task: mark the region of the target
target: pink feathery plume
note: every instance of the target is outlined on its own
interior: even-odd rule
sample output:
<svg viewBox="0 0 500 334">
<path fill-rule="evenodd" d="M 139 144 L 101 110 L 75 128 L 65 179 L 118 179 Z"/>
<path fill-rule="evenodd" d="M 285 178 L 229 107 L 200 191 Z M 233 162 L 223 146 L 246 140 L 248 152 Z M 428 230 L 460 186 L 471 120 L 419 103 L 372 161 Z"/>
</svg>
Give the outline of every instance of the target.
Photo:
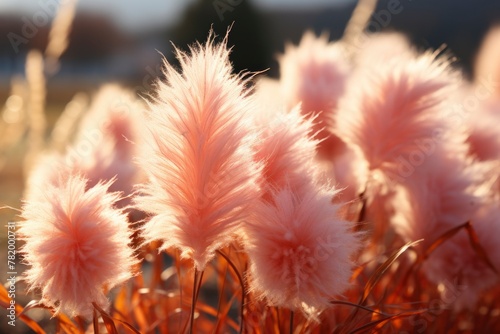
<svg viewBox="0 0 500 334">
<path fill-rule="evenodd" d="M 113 141 L 115 146 L 114 149 L 125 159 L 129 159 L 135 155 L 135 147 L 133 144 L 139 139 L 140 125 L 139 111 L 144 107 L 142 101 L 134 97 L 132 92 L 116 84 L 106 84 L 100 88 L 95 96 L 88 112 L 84 117 L 81 122 L 76 142 L 86 141 L 97 142 L 106 139 L 103 137 L 109 137 L 108 141 Z"/>
<path fill-rule="evenodd" d="M 350 204 L 358 200 L 361 192 L 363 192 L 367 180 L 366 163 L 351 147 L 345 146 L 344 151 L 335 156 L 331 161 L 322 161 L 321 168 L 326 175 L 332 179 L 336 187 L 339 191 L 335 198 L 336 203 L 345 203 Z"/>
<path fill-rule="evenodd" d="M 397 194 L 394 206 L 397 210 L 393 222 L 397 232 L 407 241 L 424 239 L 423 248 L 428 246 L 445 232 L 472 219 L 475 211 L 482 205 L 483 201 L 475 192 L 476 188 L 480 185 L 482 181 L 475 168 L 466 160 L 461 157 L 446 152 L 442 150 L 438 150 L 432 155 L 426 158 L 425 162 L 409 176 L 397 188 Z"/>
<path fill-rule="evenodd" d="M 500 283 L 500 279 L 498 273 L 500 269 L 500 259 L 498 248 L 500 233 L 500 225 L 498 220 L 500 209 L 498 202 L 492 205 L 485 205 L 477 210 L 471 221 L 473 228 L 477 235 L 477 241 L 485 253 L 487 259 L 474 248 L 466 231 L 461 231 L 438 247 L 424 263 L 422 269 L 430 281 L 440 285 L 442 296 L 454 298 L 452 307 L 456 310 L 469 309 L 474 309 L 483 292 Z"/>
<path fill-rule="evenodd" d="M 61 180 L 73 174 L 81 174 L 87 179 L 87 189 L 94 186 L 102 181 L 108 181 L 113 180 L 114 182 L 109 185 L 109 192 L 121 192 L 125 195 L 132 194 L 135 182 L 139 179 L 139 175 L 138 168 L 134 164 L 131 157 L 125 158 L 119 151 L 115 149 L 115 142 L 108 137 L 94 144 L 84 141 L 80 141 L 68 147 L 66 154 L 54 153 L 50 153 L 40 157 L 28 178 L 24 194 L 25 200 L 30 200 L 37 197 L 47 184 L 51 184 L 57 187 L 61 186 Z M 130 197 L 121 197 L 118 203 L 118 207 L 126 207 L 130 202 Z M 86 150 L 79 150 L 84 146 Z"/>
<path fill-rule="evenodd" d="M 256 159 L 263 163 L 263 192 L 262 199 L 256 208 L 253 217 L 244 225 L 245 243 L 251 264 L 250 275 L 250 287 L 258 295 L 272 305 L 303 311 L 310 317 L 328 307 L 330 300 L 341 293 L 348 287 L 353 264 L 351 256 L 359 246 L 358 236 L 350 231 L 350 223 L 339 218 L 339 205 L 333 204 L 332 200 L 337 193 L 333 188 L 319 186 L 319 166 L 315 159 L 315 150 L 319 140 L 313 138 L 313 126 L 314 118 L 307 118 L 299 113 L 301 108 L 297 107 L 288 112 L 280 112 L 264 115 L 258 113 L 257 123 L 268 125 L 263 128 L 260 142 L 256 146 Z"/>
<path fill-rule="evenodd" d="M 268 118 L 272 117 L 275 113 L 280 112 L 284 110 L 289 111 L 289 109 L 285 107 L 285 102 L 281 95 L 281 89 L 279 80 L 269 78 L 265 76 L 260 76 L 255 79 L 255 84 L 254 91 L 252 95 L 253 98 L 261 115 L 257 115 L 257 118 Z M 292 109 L 296 107 L 295 105 Z"/>
<path fill-rule="evenodd" d="M 354 68 L 349 79 L 353 81 L 351 89 L 357 89 L 357 77 L 364 74 L 365 69 L 370 72 L 373 67 L 398 59 L 400 60 L 405 58 L 410 60 L 415 58 L 416 54 L 415 50 L 413 49 L 407 36 L 396 32 L 377 33 L 365 34 L 361 44 L 357 48 L 354 61 Z M 343 191 L 345 200 L 351 200 L 358 195 L 366 183 L 367 179 L 365 162 L 358 156 L 351 146 L 333 163 L 335 179 L 339 181 L 341 186 L 346 187 L 346 191 Z M 336 129 L 330 129 L 330 131 L 336 134 Z M 347 86 L 349 90 L 349 80 Z M 353 190 L 358 190 L 355 194 Z M 336 124 L 333 120 L 331 123 Z M 333 115 L 334 119 L 337 116 Z"/>
<path fill-rule="evenodd" d="M 334 132 L 361 155 L 368 165 L 369 171 L 378 170 L 399 182 L 410 173 L 405 168 L 410 164 L 410 169 L 416 167 L 442 143 L 449 135 L 450 127 L 442 113 L 459 77 L 451 70 L 447 59 L 437 58 L 432 54 L 426 53 L 412 59 L 397 58 L 358 73 L 356 80 L 352 80 L 347 93 L 340 103 L 336 117 Z"/>
<path fill-rule="evenodd" d="M 364 66 L 372 67 L 376 64 L 382 64 L 395 58 L 405 58 L 409 59 L 414 58 L 416 53 L 412 48 L 410 42 L 406 36 L 400 33 L 392 32 L 385 32 L 383 33 L 374 33 L 365 36 L 367 37 L 359 46 L 354 60 L 356 67 L 356 71 L 363 70 Z"/>
<path fill-rule="evenodd" d="M 136 149 L 136 142 L 139 138 L 139 123 L 138 112 L 141 107 L 141 103 L 134 99 L 132 93 L 116 85 L 106 85 L 99 90 L 89 111 L 82 120 L 75 141 L 66 148 L 66 154 L 50 153 L 40 158 L 28 179 L 25 195 L 25 199 L 30 199 L 32 195 L 36 196 L 39 192 L 39 188 L 44 186 L 47 181 L 56 186 L 62 175 L 67 177 L 72 174 L 82 174 L 87 180 L 87 188 L 90 188 L 102 181 L 114 180 L 109 187 L 110 192 L 120 191 L 126 196 L 131 195 L 134 190 L 134 184 L 140 180 L 142 176 L 138 167 L 133 161 Z M 122 197 L 118 204 L 121 208 L 130 204 L 130 197 Z"/>
<path fill-rule="evenodd" d="M 500 96 L 500 72 L 500 64 L 499 60 L 500 56 L 500 25 L 492 27 L 483 40 L 474 65 L 474 81 L 476 85 L 482 85 L 485 83 L 491 86 L 496 97 Z"/>
<path fill-rule="evenodd" d="M 332 299 L 342 293 L 348 288 L 353 265 L 352 255 L 359 247 L 358 235 L 350 231 L 350 223 L 338 218 L 338 205 L 331 203 L 335 191 L 330 188 L 323 188 L 311 185 L 308 189 L 298 194 L 288 187 L 277 190 L 273 193 L 272 202 L 264 201 L 256 211 L 256 219 L 247 225 L 247 247 L 251 263 L 250 270 L 250 288 L 259 296 L 266 299 L 270 305 L 288 308 L 292 310 L 300 310 L 312 317 L 329 306 Z"/>
<path fill-rule="evenodd" d="M 306 119 L 301 113 L 299 107 L 295 107 L 289 112 L 277 112 L 257 120 L 257 124 L 261 126 L 262 130 L 261 136 L 259 141 L 255 147 L 256 151 L 255 158 L 263 164 L 262 176 L 264 188 L 262 197 L 267 200 L 271 198 L 273 192 L 277 189 L 282 189 L 288 186 L 293 191 L 297 193 L 301 193 L 305 187 L 308 187 L 316 175 L 315 158 L 317 145 L 319 141 L 313 138 L 313 124 L 314 118 Z"/>
<path fill-rule="evenodd" d="M 477 163 L 475 164 L 479 166 L 478 171 L 483 177 L 484 181 L 482 185 L 479 189 L 478 193 L 490 199 L 494 202 L 499 203 L 500 201 L 500 159 Z"/>
<path fill-rule="evenodd" d="M 87 154 L 79 154 L 78 149 L 79 145 L 83 145 L 82 142 L 76 142 L 73 146 L 69 147 L 68 152 L 60 162 L 70 167 L 71 170 L 81 173 L 88 179 L 89 187 L 103 181 L 117 179 L 110 187 L 110 192 L 119 191 L 128 196 L 120 200 L 119 206 L 122 207 L 130 204 L 130 196 L 133 192 L 135 183 L 142 178 L 140 172 L 134 163 L 132 157 L 124 155 L 124 152 L 116 149 L 116 143 L 108 138 L 102 141 Z"/>
<path fill-rule="evenodd" d="M 137 167 L 133 165 L 133 161 L 119 157 L 119 153 L 113 149 L 114 145 L 108 145 L 109 143 L 104 142 L 100 144 L 99 149 L 83 154 L 79 157 L 77 150 L 78 144 L 70 147 L 68 153 L 64 155 L 57 153 L 53 153 L 43 156 L 37 161 L 36 165 L 28 178 L 24 196 L 25 199 L 29 200 L 38 195 L 40 190 L 48 182 L 55 186 L 60 186 L 61 175 L 82 174 L 87 180 L 87 188 L 90 188 L 102 181 L 115 180 L 109 187 L 110 192 L 121 192 L 126 195 L 130 195 L 133 191 L 134 184 L 138 177 Z M 120 198 L 118 205 L 124 208 L 130 201 L 129 197 Z"/>
<path fill-rule="evenodd" d="M 317 165 L 320 175 L 326 179 L 330 178 L 339 189 L 339 193 L 335 197 L 335 201 L 342 203 L 350 202 L 357 199 L 365 180 L 366 168 L 362 168 L 364 161 L 358 157 L 351 148 L 343 144 L 338 146 L 337 154 L 326 159 L 316 159 L 318 150 L 322 142 L 317 136 L 315 123 L 319 115 L 304 115 L 300 116 L 301 108 L 300 104 L 289 110 L 284 106 L 284 102 L 280 98 L 279 81 L 266 78 L 258 78 L 253 96 L 258 106 L 258 112 L 255 116 L 259 127 L 263 133 L 263 138 L 258 145 L 257 154 L 259 160 L 264 161 L 266 156 L 270 157 L 270 164 L 265 166 L 264 172 L 275 169 L 272 164 L 281 165 L 281 170 L 290 163 L 290 170 L 296 170 L 286 177 L 297 181 L 289 180 L 292 184 L 301 183 L 307 184 L 311 176 L 311 165 Z M 272 173 L 280 176 L 281 180 L 269 181 L 280 187 L 284 186 L 284 174 L 274 170 Z M 290 115 L 286 115 L 287 110 Z"/>
<path fill-rule="evenodd" d="M 145 107 L 130 91 L 114 84 L 109 84 L 100 88 L 87 115 L 83 119 L 75 142 L 68 150 L 65 157 L 65 163 L 82 173 L 89 179 L 89 185 L 116 177 L 116 181 L 110 186 L 110 191 L 121 191 L 126 195 L 132 195 L 134 184 L 142 179 L 141 171 L 133 161 L 142 129 L 139 112 Z M 126 198 L 120 203 L 123 205 L 128 204 L 130 199 Z"/>
<path fill-rule="evenodd" d="M 56 152 L 41 155 L 37 160 L 34 166 L 30 171 L 30 173 L 27 178 L 26 184 L 24 189 L 23 198 L 26 201 L 36 201 L 43 200 L 44 196 L 45 186 L 50 185 L 57 188 L 62 186 L 66 179 L 68 179 L 72 173 L 72 164 L 64 164 L 64 155 Z"/>
<path fill-rule="evenodd" d="M 337 43 L 329 43 L 326 35 L 317 37 L 311 32 L 306 32 L 298 46 L 287 46 L 283 55 L 279 58 L 281 87 L 285 105 L 289 110 L 300 103 L 303 114 L 308 116 L 317 115 L 314 130 L 318 139 L 322 140 L 318 148 L 321 156 L 329 159 L 338 151 L 342 151 L 344 144 L 333 134 L 329 130 L 332 126 L 333 115 L 336 111 L 338 101 L 344 92 L 347 78 L 350 71 L 349 63 L 344 52 L 344 48 Z"/>
<path fill-rule="evenodd" d="M 215 45 L 211 35 L 203 46 L 198 44 L 192 47 L 190 55 L 177 51 L 182 72 L 177 72 L 169 63 L 165 64 L 166 82 L 158 82 L 158 98 L 150 106 L 150 113 L 143 117 L 151 136 L 145 138 L 144 153 L 138 161 L 150 180 L 143 187 L 143 196 L 137 198 L 138 207 L 154 216 L 144 225 L 143 236 L 146 241 L 159 240 L 163 242 L 161 250 L 173 247 L 181 250 L 181 257 L 193 259 L 196 270 L 202 270 L 214 256 L 216 250 L 230 243 L 243 220 L 252 212 L 252 207 L 261 194 L 259 185 L 261 168 L 254 160 L 253 146 L 256 138 L 252 131 L 253 121 L 251 117 L 254 107 L 247 95 L 246 81 L 237 76 L 231 74 L 232 69 L 229 62 L 229 51 L 226 47 L 227 37 L 222 44 Z"/>
<path fill-rule="evenodd" d="M 495 160 L 500 160 L 500 130 L 499 126 L 500 122 L 500 100 L 491 99 L 480 104 L 480 108 L 475 113 L 471 113 L 469 118 L 465 120 L 469 126 L 467 133 L 467 142 L 469 145 L 469 154 L 480 161 Z"/>
<path fill-rule="evenodd" d="M 500 266 L 500 259 L 496 254 L 500 225 L 494 222 L 494 212 L 498 213 L 498 202 L 486 196 L 480 186 L 486 180 L 481 172 L 485 166 L 477 166 L 462 157 L 438 150 L 431 156 L 409 177 L 399 186 L 394 201 L 396 212 L 392 222 L 397 232 L 407 241 L 424 239 L 420 247 L 422 253 L 447 232 L 467 222 L 471 222 L 479 237 L 479 242 L 489 256 L 495 256 L 495 265 Z M 455 294 L 454 308 L 458 310 L 468 306 L 473 308 L 481 291 L 498 281 L 498 276 L 481 257 L 471 244 L 466 231 L 462 231 L 446 240 L 433 251 L 422 267 L 422 271 L 430 281 L 440 286 L 440 292 L 444 295 Z M 496 207 L 496 210 L 486 209 Z M 492 233 L 495 237 L 487 234 Z"/>
<path fill-rule="evenodd" d="M 132 268 L 136 261 L 133 255 L 133 250 L 129 247 L 131 232 L 128 228 L 126 215 L 120 210 L 114 207 L 119 198 L 119 194 L 107 192 L 111 182 L 100 183 L 88 189 L 84 178 L 75 175 L 69 176 L 63 175 L 56 186 L 51 182 L 47 182 L 44 188 L 38 189 L 41 193 L 33 199 L 24 203 L 22 213 L 23 223 L 18 231 L 25 243 L 22 251 L 29 268 L 25 274 L 25 278 L 31 290 L 40 289 L 42 293 L 42 301 L 47 305 L 72 316 L 81 315 L 89 318 L 92 314 L 92 302 L 103 308 L 107 308 L 109 303 L 105 295 L 106 291 L 124 282 L 132 276 Z"/>
</svg>

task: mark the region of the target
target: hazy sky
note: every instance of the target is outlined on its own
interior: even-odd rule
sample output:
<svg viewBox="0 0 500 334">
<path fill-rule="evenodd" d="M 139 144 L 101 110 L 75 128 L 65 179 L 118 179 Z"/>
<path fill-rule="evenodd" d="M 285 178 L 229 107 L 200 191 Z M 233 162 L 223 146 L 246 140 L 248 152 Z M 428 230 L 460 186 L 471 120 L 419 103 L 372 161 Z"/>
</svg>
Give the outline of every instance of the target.
<svg viewBox="0 0 500 334">
<path fill-rule="evenodd" d="M 174 24 L 188 4 L 196 0 L 89 0 L 80 0 L 77 7 L 80 9 L 97 11 L 111 16 L 119 26 L 129 30 L 140 30 L 168 24 Z M 321 7 L 354 1 L 355 0 L 250 0 L 261 8 L 278 8 L 287 7 L 302 8 Z M 32 15 L 43 8 L 51 7 L 46 4 L 52 4 L 60 1 L 56 0 L 0 0 L 0 13 L 11 12 L 21 12 L 25 15 Z"/>
</svg>

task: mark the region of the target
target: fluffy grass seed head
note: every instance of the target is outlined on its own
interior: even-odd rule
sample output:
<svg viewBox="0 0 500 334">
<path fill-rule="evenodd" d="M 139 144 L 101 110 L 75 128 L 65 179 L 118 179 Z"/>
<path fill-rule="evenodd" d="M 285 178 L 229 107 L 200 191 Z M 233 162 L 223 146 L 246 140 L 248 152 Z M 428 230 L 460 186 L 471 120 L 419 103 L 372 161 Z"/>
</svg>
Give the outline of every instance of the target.
<svg viewBox="0 0 500 334">
<path fill-rule="evenodd" d="M 180 72 L 176 71 L 169 63 L 165 64 L 166 82 L 158 82 L 157 99 L 150 104 L 150 112 L 144 117 L 150 135 L 145 138 L 144 154 L 137 160 L 150 180 L 142 188 L 143 195 L 137 198 L 138 207 L 153 216 L 144 226 L 143 235 L 146 241 L 159 240 L 163 242 L 161 249 L 174 247 L 180 250 L 183 257 L 193 259 L 196 268 L 201 271 L 214 256 L 216 250 L 230 243 L 243 220 L 249 215 L 252 206 L 260 196 L 259 180 L 261 168 L 254 160 L 253 146 L 256 138 L 253 132 L 253 122 L 250 116 L 253 112 L 253 105 L 247 96 L 246 83 L 238 76 L 233 75 L 225 39 L 222 44 L 215 45 L 211 36 L 205 44 L 192 46 L 189 54 L 176 50 L 180 65 Z"/>
<path fill-rule="evenodd" d="M 354 262 L 351 257 L 359 247 L 359 237 L 349 229 L 351 224 L 338 218 L 338 205 L 332 203 L 332 190 L 310 187 L 308 191 L 297 196 L 289 187 L 275 191 L 272 202 L 263 202 L 256 212 L 256 220 L 248 225 L 248 250 L 251 263 L 250 270 L 250 287 L 271 305 L 296 310 L 301 310 L 308 314 L 328 308 L 330 300 L 343 293 L 348 288 Z"/>
<path fill-rule="evenodd" d="M 448 60 L 430 53 L 426 53 L 412 59 L 406 57 L 396 58 L 368 69 L 358 72 L 356 80 L 351 80 L 348 91 L 340 103 L 336 117 L 334 133 L 350 145 L 366 160 L 370 170 L 380 169 L 384 172 L 398 174 L 401 159 L 414 159 L 411 155 L 425 150 L 443 138 L 435 139 L 439 136 L 444 136 L 449 129 L 447 118 L 442 116 L 442 111 L 459 78 L 450 68 Z"/>
<path fill-rule="evenodd" d="M 136 262 L 133 253 L 133 249 L 129 247 L 131 232 L 128 227 L 127 216 L 113 205 L 119 200 L 119 193 L 109 193 L 108 189 L 112 181 L 98 184 L 86 191 L 86 180 L 80 176 L 72 175 L 54 184 L 48 182 L 44 188 L 39 190 L 44 192 L 32 200 L 24 203 L 22 213 L 23 221 L 18 231 L 25 243 L 22 249 L 25 261 L 29 267 L 25 274 L 25 278 L 31 290 L 40 288 L 42 295 L 42 301 L 47 305 L 72 316 L 80 315 L 86 317 L 91 317 L 94 302 L 102 308 L 107 308 L 109 303 L 105 294 L 107 290 L 124 282 L 132 276 L 132 267 Z"/>
<path fill-rule="evenodd" d="M 283 55 L 279 58 L 280 72 L 280 83 L 285 106 L 289 110 L 301 102 L 301 109 L 303 114 L 309 117 L 315 115 L 314 128 L 316 138 L 321 140 L 318 147 L 318 152 L 321 157 L 330 158 L 343 148 L 343 143 L 333 134 L 329 131 L 333 125 L 334 117 L 340 97 L 344 94 L 347 79 L 351 69 L 344 48 L 338 43 L 328 42 L 328 37 L 324 35 L 317 37 L 311 32 L 306 32 L 298 46 L 287 46 Z"/>
</svg>

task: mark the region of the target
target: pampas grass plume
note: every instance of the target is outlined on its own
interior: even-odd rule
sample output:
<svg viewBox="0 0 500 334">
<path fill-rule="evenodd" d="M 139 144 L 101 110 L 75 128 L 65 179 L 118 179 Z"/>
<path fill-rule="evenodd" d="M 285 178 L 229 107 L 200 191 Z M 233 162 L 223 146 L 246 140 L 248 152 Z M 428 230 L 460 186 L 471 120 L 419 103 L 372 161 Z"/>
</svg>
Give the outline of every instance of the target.
<svg viewBox="0 0 500 334">
<path fill-rule="evenodd" d="M 311 32 L 307 32 L 303 36 L 299 45 L 295 46 L 288 45 L 285 49 L 285 53 L 279 58 L 280 70 L 280 82 L 285 105 L 289 110 L 300 103 L 303 114 L 309 117 L 316 115 L 315 126 L 316 138 L 322 140 L 319 146 L 321 156 L 328 158 L 338 150 L 343 148 L 343 144 L 328 130 L 332 127 L 333 115 L 336 111 L 338 101 L 345 91 L 346 81 L 350 71 L 350 65 L 344 52 L 344 48 L 337 43 L 329 43 L 326 35 L 317 37 Z"/>
<path fill-rule="evenodd" d="M 473 310 L 477 307 L 477 303 L 483 292 L 500 283 L 498 272 L 500 268 L 500 257 L 497 250 L 500 236 L 500 226 L 498 219 L 500 212 L 500 207 L 496 204 L 482 206 L 472 218 L 471 223 L 477 235 L 479 243 L 485 252 L 494 269 L 487 264 L 485 260 L 472 245 L 466 231 L 461 231 L 456 235 L 439 246 L 424 264 L 422 269 L 430 280 L 439 285 L 441 294 L 445 296 L 454 296 L 455 299 L 452 308 L 458 311 L 465 309 Z"/>
<path fill-rule="evenodd" d="M 216 250 L 230 243 L 241 223 L 249 214 L 252 205 L 260 195 L 259 180 L 260 166 L 253 161 L 255 135 L 251 132 L 253 122 L 249 116 L 253 106 L 246 96 L 245 81 L 231 73 L 232 69 L 229 62 L 229 51 L 226 47 L 226 39 L 220 45 L 215 45 L 211 35 L 204 45 L 198 44 L 192 47 L 190 55 L 177 51 L 182 72 L 178 72 L 167 62 L 165 72 L 167 82 L 158 82 L 158 97 L 150 106 L 150 113 L 144 118 L 151 135 L 145 139 L 144 154 L 138 161 L 150 179 L 142 189 L 144 195 L 137 199 L 138 206 L 154 216 L 144 225 L 143 234 L 146 241 L 159 240 L 163 242 L 161 249 L 173 247 L 181 250 L 182 257 L 193 259 L 196 270 L 202 270 L 214 256 Z"/>
<path fill-rule="evenodd" d="M 315 160 L 316 150 L 319 141 L 313 138 L 313 126 L 314 118 L 308 119 L 301 115 L 300 107 L 295 107 L 289 113 L 283 112 L 272 113 L 269 117 L 260 119 L 259 124 L 263 130 L 262 131 L 260 140 L 256 146 L 256 151 L 255 158 L 263 163 L 263 177 L 264 189 L 263 198 L 270 199 L 274 190 L 289 187 L 298 193 L 311 183 L 315 176 L 316 164 Z"/>
<path fill-rule="evenodd" d="M 133 96 L 131 92 L 117 85 L 110 84 L 102 87 L 96 95 L 90 108 L 81 121 L 74 143 L 66 146 L 64 154 L 54 152 L 46 153 L 38 158 L 33 169 L 29 175 L 24 197 L 29 200 L 38 194 L 47 183 L 58 186 L 59 181 L 73 174 L 81 174 L 87 179 L 87 189 L 96 185 L 100 182 L 114 180 L 109 186 L 109 192 L 121 192 L 125 195 L 119 201 L 118 205 L 123 208 L 130 203 L 130 199 L 135 183 L 141 180 L 142 176 L 138 167 L 133 161 L 140 130 L 138 115 L 141 105 Z"/>
<path fill-rule="evenodd" d="M 308 191 L 298 195 L 287 187 L 274 192 L 272 202 L 264 202 L 256 212 L 256 221 L 248 225 L 248 250 L 251 263 L 250 271 L 251 275 L 250 284 L 252 290 L 271 305 L 288 308 L 292 310 L 301 310 L 310 315 L 312 310 L 321 311 L 329 306 L 330 300 L 344 292 L 348 288 L 353 263 L 351 258 L 360 245 L 356 235 L 350 231 L 349 223 L 338 218 L 338 205 L 332 204 L 332 189 L 323 189 L 310 186 Z"/>
<path fill-rule="evenodd" d="M 498 60 L 500 56 L 500 25 L 496 25 L 489 30 L 482 42 L 478 53 L 475 60 L 474 69 L 474 80 L 476 84 L 481 85 L 486 80 L 493 83 L 492 87 L 494 91 L 495 98 L 500 96 L 500 87 L 498 84 L 500 81 L 500 64 Z"/>
<path fill-rule="evenodd" d="M 474 192 L 475 188 L 482 182 L 468 161 L 442 151 L 436 151 L 434 155 L 429 156 L 421 166 L 398 187 L 395 205 L 398 213 L 394 219 L 396 230 L 406 241 L 424 239 L 423 246 L 428 246 L 443 233 L 452 228 L 471 220 L 476 210 L 484 202 Z"/>
<path fill-rule="evenodd" d="M 367 162 L 370 170 L 380 169 L 385 172 L 398 174 L 399 159 L 410 159 L 409 154 L 422 151 L 422 147 L 435 145 L 437 133 L 444 135 L 448 128 L 446 120 L 441 113 L 447 99 L 455 87 L 459 77 L 450 69 L 448 59 L 436 58 L 432 53 L 426 53 L 412 59 L 405 57 L 393 59 L 387 62 L 359 72 L 356 79 L 351 80 L 348 92 L 341 101 L 335 120 L 334 132 L 357 151 Z"/>
<path fill-rule="evenodd" d="M 500 131 L 498 127 L 500 123 L 500 100 L 496 99 L 491 99 L 480 104 L 480 108 L 476 112 L 471 114 L 467 121 L 469 125 L 467 135 L 467 142 L 469 145 L 469 151 L 470 155 L 479 160 L 484 161 L 500 161 Z"/>
<path fill-rule="evenodd" d="M 139 116 L 139 111 L 144 107 L 142 102 L 134 97 L 133 93 L 117 84 L 106 84 L 101 87 L 95 95 L 88 112 L 82 120 L 77 138 L 77 141 L 88 140 L 93 136 L 98 138 L 107 137 L 115 143 L 115 149 L 125 159 L 135 155 L 133 143 L 135 143 L 139 138 L 141 120 Z"/>
<path fill-rule="evenodd" d="M 113 207 L 119 199 L 119 194 L 106 192 L 112 182 L 100 183 L 86 191 L 86 179 L 73 175 L 63 179 L 55 186 L 49 182 L 34 200 L 25 202 L 22 212 L 23 221 L 19 233 L 26 243 L 22 250 L 25 261 L 29 267 L 24 276 L 31 290 L 41 289 L 43 301 L 46 305 L 73 316 L 79 315 L 87 317 L 91 317 L 93 301 L 102 308 L 107 308 L 109 303 L 105 295 L 107 290 L 128 280 L 132 275 L 132 268 L 136 261 L 133 255 L 133 251 L 129 246 L 131 232 L 128 227 L 126 214 Z"/>
</svg>

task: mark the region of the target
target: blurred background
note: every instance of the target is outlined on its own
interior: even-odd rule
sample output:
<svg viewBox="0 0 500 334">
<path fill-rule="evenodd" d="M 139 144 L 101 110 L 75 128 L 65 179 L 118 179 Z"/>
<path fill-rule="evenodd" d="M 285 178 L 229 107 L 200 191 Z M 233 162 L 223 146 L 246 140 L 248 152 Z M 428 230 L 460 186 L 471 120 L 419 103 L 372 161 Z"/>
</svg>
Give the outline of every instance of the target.
<svg viewBox="0 0 500 334">
<path fill-rule="evenodd" d="M 237 72 L 244 69 L 255 71 L 269 69 L 268 74 L 275 77 L 278 73 L 276 55 L 282 52 L 286 42 L 297 43 L 305 30 L 311 29 L 318 33 L 328 31 L 332 40 L 340 38 L 356 4 L 355 0 L 147 0 L 140 1 L 130 0 L 118 1 L 80 0 L 78 4 L 69 39 L 70 43 L 61 58 L 61 66 L 57 74 L 48 78 L 48 99 L 50 103 L 64 102 L 77 91 L 91 89 L 106 81 L 121 81 L 143 92 L 158 74 L 161 61 L 160 52 L 169 59 L 173 59 L 173 50 L 171 42 L 183 49 L 196 40 L 205 40 L 210 26 L 220 35 L 224 35 L 228 26 L 233 24 L 228 44 L 235 46 L 231 57 Z M 369 29 L 375 31 L 395 30 L 407 33 L 415 44 L 423 48 L 436 48 L 446 44 L 467 72 L 483 35 L 492 24 L 500 19 L 500 2 L 495 0 L 380 0 L 375 11 L 382 13 L 377 17 L 373 16 Z M 51 21 L 56 13 L 59 0 L 1 0 L 0 5 L 0 91 L 0 104 L 5 101 L 13 75 L 23 75 L 27 51 L 34 48 L 43 51 L 47 44 Z M 398 13 L 387 16 L 383 15 L 393 5 Z"/>
<path fill-rule="evenodd" d="M 231 57 L 236 73 L 243 70 L 256 71 L 267 70 L 266 74 L 274 78 L 279 75 L 277 56 L 283 52 L 286 43 L 297 44 L 306 30 L 328 33 L 331 40 L 340 39 L 356 5 L 356 0 L 79 0 L 77 5 L 69 34 L 67 47 L 60 56 L 56 70 L 47 67 L 45 75 L 46 93 L 44 105 L 47 126 L 42 135 L 48 136 L 61 112 L 72 103 L 86 103 L 103 83 L 118 82 L 130 88 L 139 96 L 145 96 L 152 90 L 155 79 L 161 76 L 162 55 L 175 64 L 173 44 L 184 50 L 196 40 L 205 41 L 210 27 L 222 38 L 230 25 L 229 45 L 233 47 Z M 60 4 L 71 0 L 0 0 L 0 145 L 0 205 L 20 208 L 24 180 L 23 165 L 27 134 L 24 130 L 16 132 L 16 122 L 23 123 L 23 113 L 30 113 L 26 100 L 20 97 L 25 94 L 27 78 L 26 65 L 29 51 L 36 49 L 43 53 L 47 47 L 52 22 Z M 406 34 L 419 49 L 438 48 L 446 44 L 449 54 L 454 56 L 467 77 L 472 77 L 472 65 L 482 38 L 490 27 L 500 22 L 500 0 L 379 0 L 367 27 L 371 32 L 398 31 Z M 0 213 L 1 226 L 11 220 L 19 220 L 16 210 L 2 209 Z M 0 278 L 5 282 L 5 250 L 3 246 L 0 252 Z M 3 226 L 0 239 L 4 245 L 6 230 Z M 2 321 L 0 332 L 6 330 Z M 24 332 L 22 324 L 19 333 Z"/>
</svg>

